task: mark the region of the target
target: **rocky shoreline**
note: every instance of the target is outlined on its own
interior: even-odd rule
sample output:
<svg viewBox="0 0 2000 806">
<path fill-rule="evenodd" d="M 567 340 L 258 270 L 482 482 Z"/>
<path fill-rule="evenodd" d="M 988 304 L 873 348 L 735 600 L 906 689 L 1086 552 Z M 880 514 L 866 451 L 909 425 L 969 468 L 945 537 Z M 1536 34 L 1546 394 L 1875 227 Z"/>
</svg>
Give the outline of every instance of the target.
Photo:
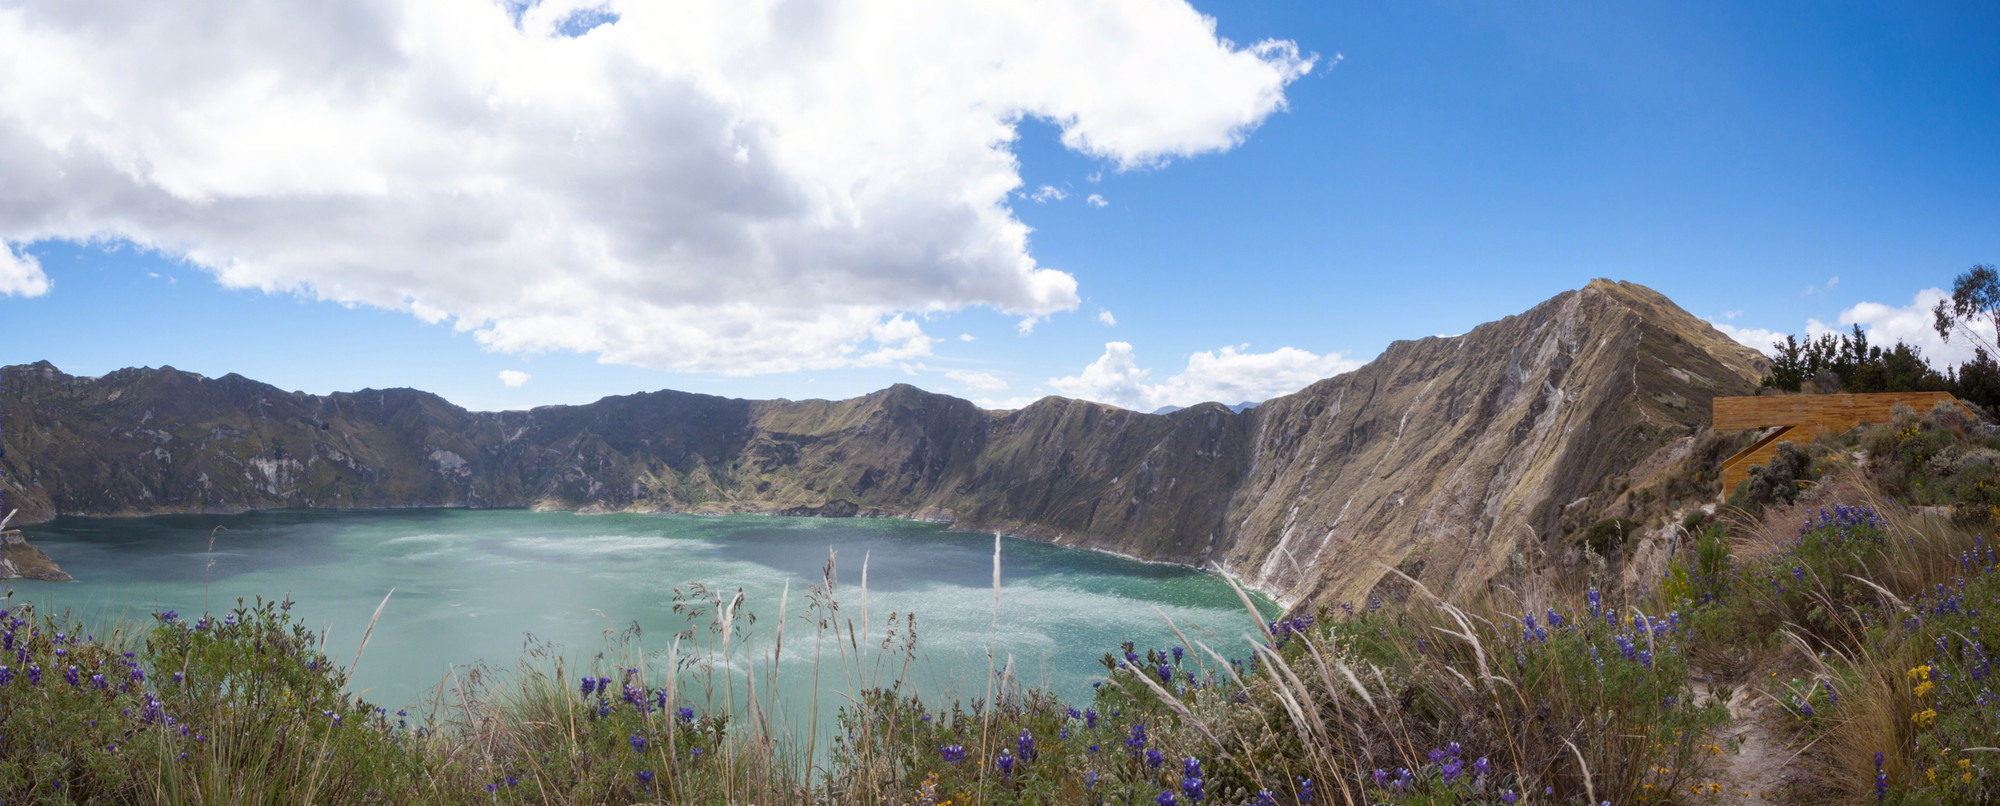
<svg viewBox="0 0 2000 806">
<path fill-rule="evenodd" d="M 0 580 L 20 578 L 48 581 L 73 581 L 72 577 L 62 569 L 42 551 L 28 543 L 21 531 L 17 530 L 0 531 Z"/>
</svg>

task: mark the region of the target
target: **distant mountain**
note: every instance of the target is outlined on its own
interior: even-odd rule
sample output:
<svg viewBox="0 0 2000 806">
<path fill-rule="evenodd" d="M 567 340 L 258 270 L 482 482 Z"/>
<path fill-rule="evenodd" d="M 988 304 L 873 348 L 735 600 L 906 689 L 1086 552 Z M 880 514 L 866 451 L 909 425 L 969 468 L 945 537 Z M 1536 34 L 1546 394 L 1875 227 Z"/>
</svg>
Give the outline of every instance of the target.
<svg viewBox="0 0 2000 806">
<path fill-rule="evenodd" d="M 1239 413 L 1255 407 L 1259 403 L 1245 401 L 1226 408 L 1235 413 Z M 1174 412 L 1182 410 L 1184 407 L 1168 405 L 1161 407 L 1150 412 L 1151 414 L 1160 415 L 1170 414 Z"/>
<path fill-rule="evenodd" d="M 427 392 L 397 388 L 317 396 L 285 391 L 232 374 L 213 379 L 168 368 L 122 370 L 95 379 L 66 375 L 48 362 L 6 368 L 0 488 L 26 524 L 63 514 L 130 515 L 285 507 L 532 507 L 582 510 L 916 517 L 1227 571 L 1288 601 L 1356 600 L 1368 594 L 1394 565 L 1443 593 L 1479 586 L 1531 554 L 1544 557 L 1578 526 L 1578 513 L 1608 508 L 1638 466 L 1685 447 L 1708 418 L 1710 397 L 1753 392 L 1765 360 L 1645 287 L 1601 280 L 1460 336 L 1397 342 L 1365 367 L 1253 407 L 1206 403 L 1156 416 L 1054 396 L 1006 413 L 903 385 L 846 401 L 751 401 L 666 391 L 519 412 L 471 413 Z"/>
</svg>

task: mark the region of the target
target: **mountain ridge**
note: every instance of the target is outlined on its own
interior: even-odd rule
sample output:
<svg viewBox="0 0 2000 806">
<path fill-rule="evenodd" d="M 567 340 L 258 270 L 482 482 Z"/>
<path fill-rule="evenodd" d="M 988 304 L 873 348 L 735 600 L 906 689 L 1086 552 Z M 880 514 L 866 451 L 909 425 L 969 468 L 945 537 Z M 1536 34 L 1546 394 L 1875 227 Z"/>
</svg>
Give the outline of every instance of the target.
<svg viewBox="0 0 2000 806">
<path fill-rule="evenodd" d="M 1656 454 L 1690 441 L 1707 419 L 1707 397 L 1752 392 L 1763 359 L 1643 286 L 1599 280 L 1456 337 L 1396 341 L 1365 366 L 1240 412 L 1209 402 L 1159 416 L 1054 396 L 1005 412 L 901 384 L 848 400 L 752 401 L 665 390 L 520 411 L 471 412 L 418 389 L 372 389 L 319 396 L 277 389 L 233 373 L 213 379 L 173 369 L 124 369 L 93 379 L 65 375 L 46 361 L 5 369 L 8 419 L 0 484 L 27 524 L 63 514 L 128 515 L 283 507 L 512 506 L 578 510 L 912 517 L 1224 571 L 1287 602 L 1349 600 L 1377 592 L 1389 566 L 1451 591 L 1561 561 L 1581 513 L 1608 512 L 1620 495 L 1615 479 Z"/>
</svg>

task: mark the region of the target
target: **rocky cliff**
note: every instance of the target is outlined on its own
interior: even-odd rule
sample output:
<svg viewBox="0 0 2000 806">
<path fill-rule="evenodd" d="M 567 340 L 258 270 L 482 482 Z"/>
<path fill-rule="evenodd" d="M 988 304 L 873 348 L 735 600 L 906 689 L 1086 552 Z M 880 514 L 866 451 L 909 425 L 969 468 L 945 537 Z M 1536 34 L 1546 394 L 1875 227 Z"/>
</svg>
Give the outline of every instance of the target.
<svg viewBox="0 0 2000 806">
<path fill-rule="evenodd" d="M 1393 565 L 1441 590 L 1462 590 L 1537 561 L 1570 537 L 1582 511 L 1602 510 L 1631 482 L 1631 471 L 1687 444 L 1707 420 L 1711 396 L 1750 393 L 1764 368 L 1762 359 L 1645 287 L 1600 280 L 1462 336 L 1398 342 L 1365 367 L 1240 413 L 1209 403 L 1158 416 L 1052 396 L 1018 411 L 996 412 L 904 385 L 846 401 L 746 401 L 666 391 L 521 412 L 471 413 L 428 393 L 400 388 L 316 396 L 284 391 L 231 374 L 215 380 L 167 368 L 122 370 L 95 379 L 69 376 L 46 362 L 6 368 L 0 491 L 30 524 L 60 514 L 124 515 L 278 507 L 511 507 L 923 517 L 1155 559 L 1222 568 L 1285 600 L 1321 602 L 1365 596 Z"/>
</svg>

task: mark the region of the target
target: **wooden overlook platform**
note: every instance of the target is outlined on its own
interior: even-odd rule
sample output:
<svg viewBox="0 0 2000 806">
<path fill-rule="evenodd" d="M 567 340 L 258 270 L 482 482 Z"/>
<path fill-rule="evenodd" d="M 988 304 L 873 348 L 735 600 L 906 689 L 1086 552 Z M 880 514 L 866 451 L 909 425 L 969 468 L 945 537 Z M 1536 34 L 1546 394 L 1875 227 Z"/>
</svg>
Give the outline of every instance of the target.
<svg viewBox="0 0 2000 806">
<path fill-rule="evenodd" d="M 1748 478 L 1749 468 L 1768 462 L 1776 453 L 1779 442 L 1809 443 L 1824 434 L 1843 432 L 1860 424 L 1888 422 L 1896 405 L 1904 405 L 1922 414 L 1941 404 L 1958 402 L 1947 392 L 1925 392 L 1921 393 L 1821 394 L 1713 398 L 1713 428 L 1718 431 L 1777 427 L 1774 431 L 1722 463 L 1723 494 L 1725 498 L 1735 490 L 1735 486 Z"/>
</svg>

